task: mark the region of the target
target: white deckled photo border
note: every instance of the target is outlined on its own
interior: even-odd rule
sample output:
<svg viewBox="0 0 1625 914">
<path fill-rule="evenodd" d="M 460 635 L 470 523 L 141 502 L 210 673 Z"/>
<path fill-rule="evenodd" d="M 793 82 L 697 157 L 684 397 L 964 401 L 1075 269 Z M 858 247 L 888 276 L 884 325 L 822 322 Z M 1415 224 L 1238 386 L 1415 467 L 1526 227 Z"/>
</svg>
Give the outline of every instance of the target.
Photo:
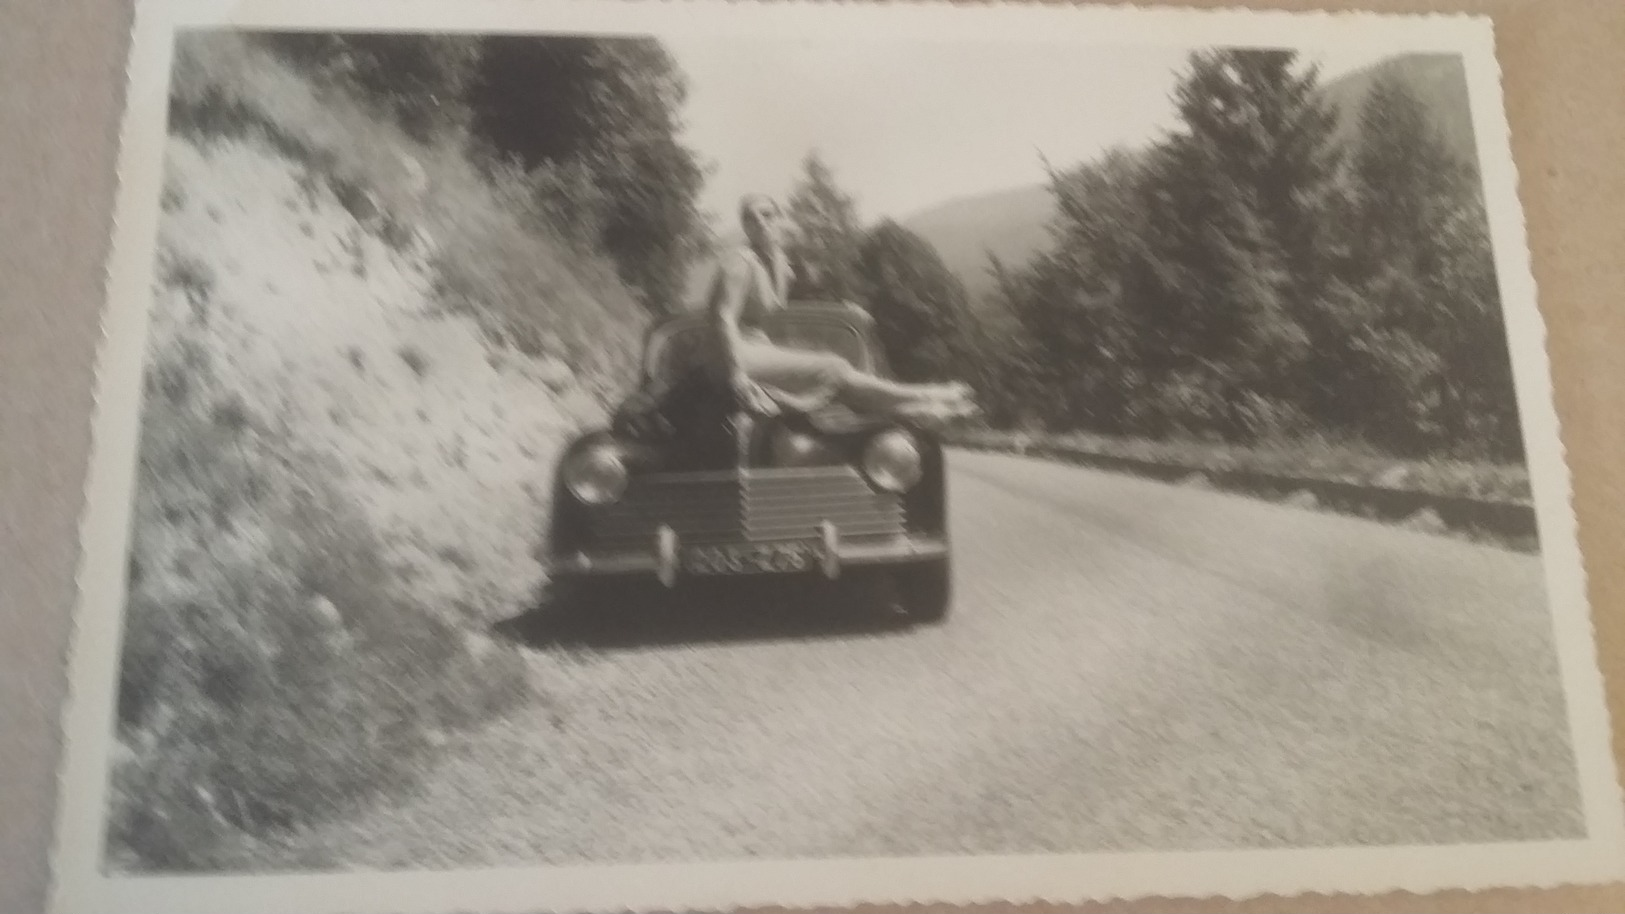
<svg viewBox="0 0 1625 914">
<path fill-rule="evenodd" d="M 140 0 L 133 34 L 119 160 L 119 186 L 93 417 L 94 451 L 88 475 L 64 737 L 51 909 L 59 914 L 191 912 L 492 912 L 725 909 L 747 906 L 825 907 L 870 903 L 1066 902 L 1134 898 L 1359 893 L 1594 883 L 1625 879 L 1625 820 L 1559 428 L 1490 22 L 1481 17 L 1015 4 L 750 2 L 714 0 L 354 0 Z M 1588 836 L 1585 840 L 1487 845 L 923 858 L 783 860 L 301 875 L 108 877 L 100 869 L 149 300 L 162 175 L 172 42 L 177 30 L 200 27 L 639 33 L 657 23 L 662 30 L 718 34 L 842 35 L 877 42 L 894 35 L 1078 41 L 1082 44 L 1352 46 L 1460 53 L 1465 69 L 1509 340 Z"/>
</svg>

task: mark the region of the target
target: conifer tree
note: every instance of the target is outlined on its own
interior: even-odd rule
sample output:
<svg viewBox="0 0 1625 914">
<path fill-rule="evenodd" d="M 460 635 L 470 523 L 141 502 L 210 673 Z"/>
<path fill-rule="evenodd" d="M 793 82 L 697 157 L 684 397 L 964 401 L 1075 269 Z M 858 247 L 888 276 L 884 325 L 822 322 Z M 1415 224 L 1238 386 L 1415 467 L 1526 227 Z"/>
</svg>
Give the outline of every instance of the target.
<svg viewBox="0 0 1625 914">
<path fill-rule="evenodd" d="M 1421 100 L 1395 78 L 1378 79 L 1360 110 L 1358 144 L 1350 166 L 1353 189 L 1351 254 L 1343 278 L 1366 321 L 1350 329 L 1364 359 L 1361 369 L 1380 398 L 1368 411 L 1367 434 L 1398 450 L 1418 452 L 1445 446 L 1467 447 L 1484 454 L 1515 456 L 1521 452 L 1514 392 L 1485 213 L 1475 168 L 1455 156 L 1437 133 Z"/>
<path fill-rule="evenodd" d="M 858 249 L 863 237 L 854 200 L 837 185 L 833 172 L 815 150 L 804 159 L 802 178 L 789 197 L 787 211 L 792 230 L 787 249 L 797 274 L 799 290 L 805 296 L 860 302 L 861 284 L 857 269 Z"/>
<path fill-rule="evenodd" d="M 1182 128 L 1152 153 L 1145 197 L 1149 232 L 1123 273 L 1155 383 L 1161 387 L 1159 409 L 1181 413 L 1188 427 L 1248 438 L 1292 433 L 1307 424 L 1305 391 L 1315 330 L 1314 308 L 1329 278 L 1327 239 L 1322 230 L 1334 192 L 1337 158 L 1335 119 L 1320 100 L 1316 68 L 1299 69 L 1293 52 L 1268 50 L 1222 50 L 1194 54 L 1174 97 Z"/>
</svg>

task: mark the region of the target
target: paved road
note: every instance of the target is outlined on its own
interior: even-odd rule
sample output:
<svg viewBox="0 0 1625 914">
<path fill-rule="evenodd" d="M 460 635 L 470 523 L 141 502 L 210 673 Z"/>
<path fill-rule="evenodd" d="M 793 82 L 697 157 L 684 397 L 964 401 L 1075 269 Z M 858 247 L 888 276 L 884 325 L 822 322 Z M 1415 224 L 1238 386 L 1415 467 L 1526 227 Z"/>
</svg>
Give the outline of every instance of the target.
<svg viewBox="0 0 1625 914">
<path fill-rule="evenodd" d="M 630 626 L 556 627 L 530 648 L 535 679 L 548 700 L 467 738 L 407 798 L 306 838 L 301 857 L 371 867 L 825 855 L 1073 851 L 1496 840 L 1576 835 L 1581 826 L 1536 559 L 1350 520 L 1013 457 L 956 452 L 951 461 L 959 595 L 954 615 L 942 627 L 893 632 L 764 605 L 722 607 L 709 619 L 646 618 Z"/>
</svg>

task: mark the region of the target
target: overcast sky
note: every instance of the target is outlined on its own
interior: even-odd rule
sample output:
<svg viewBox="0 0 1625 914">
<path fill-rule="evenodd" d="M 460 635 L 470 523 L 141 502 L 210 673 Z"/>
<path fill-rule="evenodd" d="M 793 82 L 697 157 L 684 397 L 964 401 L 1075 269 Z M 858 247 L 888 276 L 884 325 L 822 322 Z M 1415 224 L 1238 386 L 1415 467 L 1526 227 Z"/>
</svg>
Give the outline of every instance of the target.
<svg viewBox="0 0 1625 914">
<path fill-rule="evenodd" d="M 737 200 L 745 191 L 760 190 L 782 198 L 792 186 L 806 151 L 816 147 L 835 171 L 839 183 L 857 199 L 863 219 L 903 217 L 947 199 L 984 191 L 1030 184 L 1043 180 L 1040 153 L 1058 166 L 1088 159 L 1112 145 L 1145 141 L 1173 123 L 1169 96 L 1186 52 L 1164 48 L 1091 49 L 1057 42 L 900 43 L 895 40 L 744 41 L 730 37 L 660 37 L 688 77 L 691 96 L 684 112 L 687 143 L 714 166 L 702 203 L 719 215 L 723 232 L 732 228 Z M 1344 55 L 1322 59 L 1324 73 L 1342 73 L 1372 61 L 1369 56 Z"/>
</svg>

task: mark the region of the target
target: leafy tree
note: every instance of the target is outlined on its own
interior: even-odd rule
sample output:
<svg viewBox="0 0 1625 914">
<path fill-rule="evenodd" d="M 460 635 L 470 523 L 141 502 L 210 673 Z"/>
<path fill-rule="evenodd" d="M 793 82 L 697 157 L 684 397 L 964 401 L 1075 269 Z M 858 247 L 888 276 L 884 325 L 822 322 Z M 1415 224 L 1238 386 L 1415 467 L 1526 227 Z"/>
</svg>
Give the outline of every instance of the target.
<svg viewBox="0 0 1625 914">
<path fill-rule="evenodd" d="M 670 308 L 680 299 L 688 263 L 702 248 L 708 233 L 696 203 L 706 174 L 695 155 L 680 142 L 680 112 L 688 94 L 684 76 L 661 44 L 651 39 L 631 38 L 292 33 L 263 35 L 260 41 L 325 81 L 342 86 L 379 106 L 420 141 L 467 133 L 475 140 L 473 153 L 490 152 L 494 167 L 512 161 L 524 173 L 536 205 L 563 234 L 611 256 L 624 280 L 654 311 Z"/>
<path fill-rule="evenodd" d="M 680 111 L 687 98 L 686 80 L 662 45 L 652 39 L 576 37 L 501 37 L 486 38 L 478 85 L 472 95 L 475 134 L 502 155 L 513 157 L 532 173 L 543 203 L 563 226 L 603 247 L 616 262 L 624 280 L 643 294 L 647 307 L 660 312 L 674 307 L 681 297 L 687 266 L 704 241 L 704 224 L 696 201 L 706 175 L 695 154 L 680 142 Z"/>
<path fill-rule="evenodd" d="M 876 320 L 876 329 L 893 369 L 904 379 L 916 380 L 958 377 L 962 368 L 958 358 L 969 313 L 965 288 L 927 241 L 890 219 L 871 229 L 858 248 L 855 268 L 861 287 L 861 296 Z"/>
<path fill-rule="evenodd" d="M 803 160 L 803 176 L 789 197 L 787 208 L 792 237 L 788 240 L 787 249 L 796 270 L 800 295 L 860 302 L 862 285 L 858 270 L 859 247 L 864 236 L 854 202 L 837 184 L 832 171 L 815 150 Z"/>
<path fill-rule="evenodd" d="M 479 70 L 482 46 L 479 38 L 472 36 L 396 33 L 275 32 L 258 35 L 257 41 L 322 81 L 337 84 L 380 107 L 416 139 L 422 142 L 466 128 L 472 116 L 465 97 Z"/>
</svg>

